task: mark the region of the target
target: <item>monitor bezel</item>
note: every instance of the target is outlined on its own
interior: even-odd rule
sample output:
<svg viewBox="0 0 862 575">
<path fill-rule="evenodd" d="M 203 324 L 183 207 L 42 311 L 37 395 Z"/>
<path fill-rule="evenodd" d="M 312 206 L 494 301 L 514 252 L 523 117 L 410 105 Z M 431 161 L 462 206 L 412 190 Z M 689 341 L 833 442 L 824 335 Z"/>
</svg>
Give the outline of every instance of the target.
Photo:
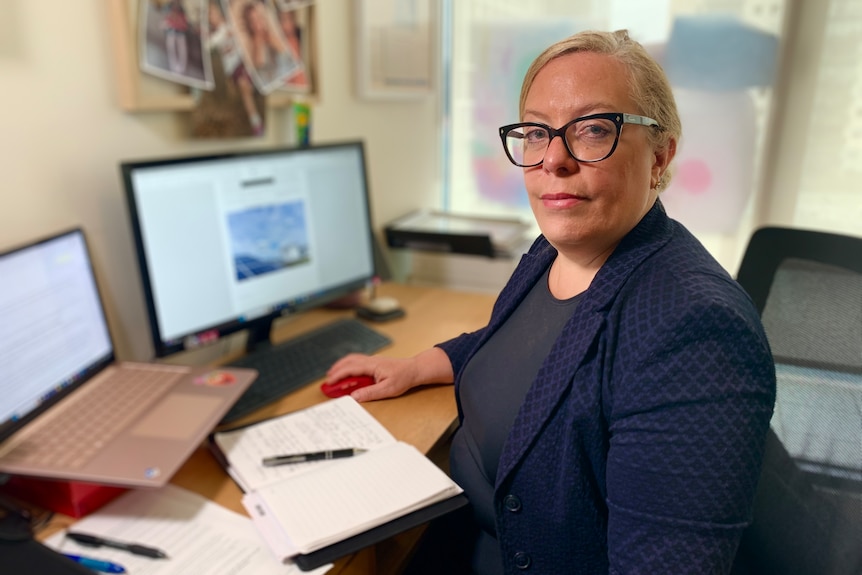
<svg viewBox="0 0 862 575">
<path fill-rule="evenodd" d="M 125 197 L 134 243 L 136 260 L 143 292 L 154 355 L 158 358 L 162 358 L 215 343 L 223 338 L 244 330 L 248 330 L 247 351 L 251 351 L 254 347 L 268 344 L 272 324 L 276 319 L 325 305 L 366 287 L 378 274 L 373 221 L 371 215 L 371 202 L 364 142 L 360 139 L 303 146 L 281 146 L 273 148 L 259 148 L 193 155 L 174 156 L 151 159 L 120 161 L 120 167 Z M 278 307 L 267 314 L 251 319 L 236 318 L 201 330 L 185 334 L 175 342 L 167 340 L 163 337 L 151 281 L 150 264 L 147 258 L 132 178 L 135 171 L 149 168 L 224 160 L 229 161 L 245 158 L 319 151 L 334 148 L 355 148 L 359 151 L 362 183 L 365 199 L 365 216 L 369 235 L 368 240 L 371 273 L 367 276 L 335 286 L 326 291 L 313 294 L 300 302 L 280 302 Z M 189 336 L 209 334 L 206 343 L 188 345 Z M 217 337 L 211 337 L 213 332 L 217 332 Z"/>
</svg>

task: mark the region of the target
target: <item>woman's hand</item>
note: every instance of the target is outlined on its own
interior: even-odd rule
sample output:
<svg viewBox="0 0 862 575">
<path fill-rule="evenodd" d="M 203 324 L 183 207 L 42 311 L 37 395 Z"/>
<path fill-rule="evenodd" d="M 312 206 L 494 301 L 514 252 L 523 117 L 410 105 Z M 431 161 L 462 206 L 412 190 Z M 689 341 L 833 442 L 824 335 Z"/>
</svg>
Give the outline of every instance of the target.
<svg viewBox="0 0 862 575">
<path fill-rule="evenodd" d="M 335 362 L 325 375 L 328 382 L 336 382 L 349 376 L 370 375 L 375 379 L 375 384 L 352 391 L 351 396 L 356 400 L 362 402 L 400 396 L 411 388 L 428 383 L 452 383 L 455 378 L 447 355 L 440 348 L 432 348 L 410 358 L 394 358 L 376 355 L 350 354 Z"/>
</svg>

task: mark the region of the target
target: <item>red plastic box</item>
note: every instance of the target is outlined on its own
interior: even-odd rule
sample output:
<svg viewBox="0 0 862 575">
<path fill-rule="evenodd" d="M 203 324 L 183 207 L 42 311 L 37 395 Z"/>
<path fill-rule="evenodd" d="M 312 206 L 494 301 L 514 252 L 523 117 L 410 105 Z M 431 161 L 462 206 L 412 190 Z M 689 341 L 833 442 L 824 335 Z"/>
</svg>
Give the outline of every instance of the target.
<svg viewBox="0 0 862 575">
<path fill-rule="evenodd" d="M 14 476 L 1 488 L 5 493 L 42 508 L 77 518 L 82 517 L 98 509 L 121 494 L 127 491 L 127 488 L 80 482 L 61 481 L 26 477 Z"/>
</svg>

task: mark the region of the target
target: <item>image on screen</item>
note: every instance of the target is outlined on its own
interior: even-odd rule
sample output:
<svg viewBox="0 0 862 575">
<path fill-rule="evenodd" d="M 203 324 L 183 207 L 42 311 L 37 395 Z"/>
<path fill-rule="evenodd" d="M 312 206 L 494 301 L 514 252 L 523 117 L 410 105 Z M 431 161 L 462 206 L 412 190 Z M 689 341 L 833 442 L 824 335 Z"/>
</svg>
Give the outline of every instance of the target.
<svg viewBox="0 0 862 575">
<path fill-rule="evenodd" d="M 246 209 L 228 214 L 228 227 L 237 280 L 241 281 L 292 266 L 311 265 L 311 255 L 303 201 L 296 201 Z"/>
</svg>

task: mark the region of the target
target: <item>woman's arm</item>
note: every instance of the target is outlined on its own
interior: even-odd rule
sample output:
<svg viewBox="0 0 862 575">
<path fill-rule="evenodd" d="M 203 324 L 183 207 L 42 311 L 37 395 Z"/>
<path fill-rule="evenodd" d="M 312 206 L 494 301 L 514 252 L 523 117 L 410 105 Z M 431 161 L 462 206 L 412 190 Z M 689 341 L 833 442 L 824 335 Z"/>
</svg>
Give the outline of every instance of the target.
<svg viewBox="0 0 862 575">
<path fill-rule="evenodd" d="M 358 401 L 368 401 L 398 396 L 419 385 L 435 383 L 450 384 L 454 382 L 454 372 L 449 358 L 441 348 L 433 347 L 409 358 L 395 358 L 377 355 L 350 354 L 334 363 L 327 373 L 326 377 L 327 381 L 334 382 L 349 376 L 362 375 L 372 375 L 376 384 L 352 391 L 351 396 Z"/>
<path fill-rule="evenodd" d="M 618 350 L 626 348 L 627 354 L 617 354 L 614 369 L 618 375 L 606 390 L 611 397 L 608 417 L 610 437 L 606 471 L 609 561 L 612 573 L 728 573 L 742 532 L 748 521 L 760 471 L 764 443 L 773 408 L 775 388 L 774 365 L 756 314 L 747 310 L 743 301 L 712 301 L 686 306 L 684 315 L 665 312 L 664 317 L 654 317 L 648 330 L 628 329 L 628 340 L 620 339 Z M 637 321 L 623 313 L 620 324 L 637 325 Z"/>
</svg>

